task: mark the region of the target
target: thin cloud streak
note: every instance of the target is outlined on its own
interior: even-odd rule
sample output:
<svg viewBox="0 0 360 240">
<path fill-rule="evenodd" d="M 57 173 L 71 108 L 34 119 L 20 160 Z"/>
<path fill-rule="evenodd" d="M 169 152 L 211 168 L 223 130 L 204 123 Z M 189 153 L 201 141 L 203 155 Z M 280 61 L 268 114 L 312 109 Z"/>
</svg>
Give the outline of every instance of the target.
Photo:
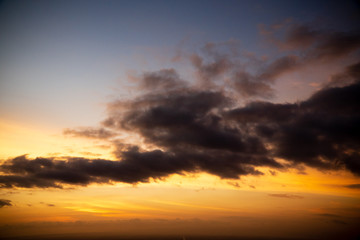
<svg viewBox="0 0 360 240">
<path fill-rule="evenodd" d="M 97 139 L 107 139 L 116 136 L 116 134 L 103 128 L 94 128 L 86 127 L 88 128 L 70 129 L 65 129 L 63 132 L 64 135 L 68 135 L 76 137 L 94 138 Z"/>
<path fill-rule="evenodd" d="M 304 197 L 299 195 L 289 194 L 268 194 L 268 196 L 280 198 L 296 199 L 303 199 Z"/>
</svg>

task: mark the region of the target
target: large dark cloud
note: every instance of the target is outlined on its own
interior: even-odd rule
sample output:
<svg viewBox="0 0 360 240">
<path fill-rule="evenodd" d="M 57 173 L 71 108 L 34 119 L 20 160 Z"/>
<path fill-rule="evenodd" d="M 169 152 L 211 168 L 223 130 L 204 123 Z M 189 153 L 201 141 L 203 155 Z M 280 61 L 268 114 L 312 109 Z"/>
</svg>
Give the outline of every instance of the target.
<svg viewBox="0 0 360 240">
<path fill-rule="evenodd" d="M 87 185 L 93 183 L 101 183 L 122 182 L 129 183 L 146 182 L 150 179 L 160 179 L 171 174 L 183 174 L 187 172 L 206 172 L 224 178 L 237 178 L 244 175 L 259 175 L 264 174 L 255 168 L 264 166 L 280 169 L 305 165 L 323 170 L 347 169 L 356 175 L 360 175 L 360 109 L 360 83 L 343 87 L 327 88 L 317 92 L 307 100 L 296 104 L 278 104 L 267 102 L 254 102 L 242 107 L 236 108 L 230 98 L 223 92 L 193 90 L 168 92 L 156 96 L 150 95 L 143 96 L 126 105 L 118 103 L 113 106 L 109 118 L 104 123 L 110 131 L 126 130 L 139 134 L 145 142 L 155 147 L 153 151 L 146 151 L 134 146 L 126 147 L 118 142 L 115 154 L 119 160 L 113 161 L 98 159 L 69 158 L 62 160 L 47 158 L 28 159 L 25 155 L 4 162 L 0 169 L 5 174 L 0 177 L 1 187 L 60 187 L 64 184 L 77 185 Z M 282 165 L 275 160 L 276 156 L 289 162 Z M 121 111 L 114 106 L 120 106 Z"/>
<path fill-rule="evenodd" d="M 360 175 L 359 149 L 360 145 L 360 111 L 358 103 L 360 100 L 360 84 L 354 84 L 349 86 L 341 88 L 331 88 L 322 90 L 316 93 L 308 100 L 295 104 L 252 103 L 244 108 L 236 109 L 229 112 L 229 117 L 240 123 L 244 126 L 248 125 L 252 125 L 259 136 L 263 137 L 264 141 L 273 144 L 272 155 L 283 158 L 296 164 L 303 163 L 309 166 L 316 167 L 322 169 L 335 169 L 346 168 L 355 174 Z"/>
<path fill-rule="evenodd" d="M 182 151 L 178 150 L 168 151 L 157 150 L 140 152 L 138 148 L 135 147 L 118 153 L 122 161 L 113 161 L 98 159 L 69 158 L 64 160 L 47 159 L 43 158 L 29 159 L 25 156 L 21 156 L 7 161 L 1 166 L 1 170 L 7 175 L 0 176 L 0 186 L 4 188 L 21 187 L 29 188 L 34 187 L 46 188 L 51 187 L 61 188 L 62 184 L 79 185 L 87 185 L 91 183 L 102 183 L 121 182 L 130 183 L 147 182 L 150 178 L 157 179 L 168 176 L 170 174 L 182 174 L 186 172 L 197 172 L 204 171 L 225 178 L 237 178 L 241 175 L 253 174 L 256 175 L 262 174 L 253 167 L 266 165 L 268 166 L 279 167 L 281 166 L 272 160 L 265 157 L 249 156 L 229 152 L 217 151 L 216 150 L 208 152 L 198 151 Z"/>
<path fill-rule="evenodd" d="M 356 175 L 360 175 L 360 100 L 359 63 L 353 63 L 331 79 L 330 83 L 307 99 L 296 103 L 275 103 L 256 100 L 256 95 L 265 98 L 273 95 L 272 86 L 280 76 L 299 67 L 307 60 L 321 59 L 325 56 L 332 58 L 341 57 L 358 49 L 356 33 L 331 33 L 314 30 L 305 26 L 294 26 L 289 32 L 284 41 L 291 47 L 298 50 L 306 48 L 303 55 L 295 53 L 279 57 L 272 61 L 258 61 L 259 65 L 255 71 L 249 71 L 241 64 L 238 53 L 230 52 L 223 53 L 213 44 L 208 44 L 204 49 L 204 54 L 191 55 L 191 59 L 200 80 L 193 84 L 184 81 L 174 69 L 167 69 L 143 74 L 138 80 L 141 92 L 132 99 L 112 101 L 108 106 L 108 116 L 99 128 L 65 129 L 64 134 L 101 139 L 113 145 L 115 160 L 75 158 L 64 157 L 60 159 L 50 158 L 38 158 L 32 159 L 22 156 L 7 160 L 0 165 L 0 186 L 6 188 L 22 187 L 61 188 L 66 184 L 84 186 L 92 183 L 109 184 L 113 182 L 135 183 L 164 178 L 172 174 L 182 174 L 198 172 L 206 172 L 222 178 L 235 179 L 245 175 L 262 175 L 259 166 L 285 171 L 289 168 L 301 169 L 306 166 L 324 170 L 334 170 L 345 169 Z M 125 131 L 140 140 L 138 146 L 117 137 Z M 348 42 L 350 45 L 340 49 L 340 44 Z"/>
</svg>

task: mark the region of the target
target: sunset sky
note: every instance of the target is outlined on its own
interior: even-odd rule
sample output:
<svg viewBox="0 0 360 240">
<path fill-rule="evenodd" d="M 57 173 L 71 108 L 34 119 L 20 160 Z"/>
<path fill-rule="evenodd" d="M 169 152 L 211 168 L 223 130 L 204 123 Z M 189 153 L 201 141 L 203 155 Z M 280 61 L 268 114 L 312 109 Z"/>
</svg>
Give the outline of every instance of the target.
<svg viewBox="0 0 360 240">
<path fill-rule="evenodd" d="M 298 239 L 358 239 L 360 220 L 360 7 L 359 1 L 212 1 L 208 0 L 186 1 L 15 1 L 0 1 L 0 237 L 13 238 L 48 236 L 173 236 L 175 240 L 199 236 L 223 236 Z"/>
</svg>

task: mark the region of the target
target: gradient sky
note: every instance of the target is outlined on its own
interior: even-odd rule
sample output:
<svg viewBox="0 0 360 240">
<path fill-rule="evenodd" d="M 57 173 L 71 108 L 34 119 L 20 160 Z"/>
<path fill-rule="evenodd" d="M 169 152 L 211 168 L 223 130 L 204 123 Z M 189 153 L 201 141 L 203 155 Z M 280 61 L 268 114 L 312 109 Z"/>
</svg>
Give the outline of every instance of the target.
<svg viewBox="0 0 360 240">
<path fill-rule="evenodd" d="M 43 234 L 73 234 L 162 235 L 189 236 L 195 235 L 268 237 L 333 238 L 356 239 L 360 216 L 360 118 L 359 114 L 360 20 L 359 4 L 354 1 L 228 1 L 0 1 L 0 233 L 7 237 Z"/>
</svg>

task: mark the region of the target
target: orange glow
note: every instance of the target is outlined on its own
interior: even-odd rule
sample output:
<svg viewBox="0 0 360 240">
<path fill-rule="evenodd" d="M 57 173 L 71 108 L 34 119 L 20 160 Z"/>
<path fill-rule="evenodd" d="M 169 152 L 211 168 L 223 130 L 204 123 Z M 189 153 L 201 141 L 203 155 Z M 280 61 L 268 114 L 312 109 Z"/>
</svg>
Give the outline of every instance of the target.
<svg viewBox="0 0 360 240">
<path fill-rule="evenodd" d="M 103 147 L 104 143 L 97 141 L 93 141 L 86 139 L 71 138 L 63 136 L 61 130 L 35 128 L 32 126 L 21 125 L 16 123 L 12 123 L 2 119 L 0 119 L 0 158 L 3 159 L 27 154 L 31 157 L 48 156 L 72 156 L 92 158 L 105 158 L 112 159 L 111 150 Z"/>
</svg>

